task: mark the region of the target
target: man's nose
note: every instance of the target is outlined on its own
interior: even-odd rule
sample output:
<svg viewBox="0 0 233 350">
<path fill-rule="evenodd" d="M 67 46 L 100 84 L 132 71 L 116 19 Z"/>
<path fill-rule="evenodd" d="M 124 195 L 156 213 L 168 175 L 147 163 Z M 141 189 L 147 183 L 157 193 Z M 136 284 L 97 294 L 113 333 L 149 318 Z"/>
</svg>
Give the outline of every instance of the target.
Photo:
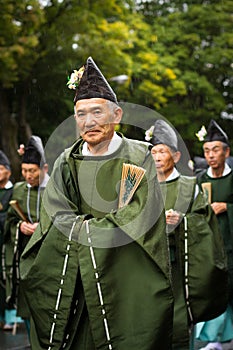
<svg viewBox="0 0 233 350">
<path fill-rule="evenodd" d="M 26 181 L 27 180 L 31 178 L 29 177 L 31 177 L 29 173 L 28 172 L 25 176 Z"/>
<path fill-rule="evenodd" d="M 154 157 L 156 161 L 160 161 L 160 154 L 158 153 L 157 152 L 154 156 Z"/>
<path fill-rule="evenodd" d="M 211 149 L 209 152 L 209 157 L 213 157 L 214 155 L 214 153 Z"/>
<path fill-rule="evenodd" d="M 85 120 L 85 124 L 86 126 L 95 125 L 95 119 L 92 113 L 88 113 Z"/>
</svg>

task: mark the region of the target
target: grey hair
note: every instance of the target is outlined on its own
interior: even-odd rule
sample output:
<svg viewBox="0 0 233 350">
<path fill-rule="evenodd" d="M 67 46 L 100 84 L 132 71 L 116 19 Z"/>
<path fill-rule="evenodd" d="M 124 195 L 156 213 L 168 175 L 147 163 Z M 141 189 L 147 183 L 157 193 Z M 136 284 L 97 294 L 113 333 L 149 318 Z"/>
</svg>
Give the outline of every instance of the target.
<svg viewBox="0 0 233 350">
<path fill-rule="evenodd" d="M 116 108 L 120 108 L 119 107 L 115 102 L 108 100 L 107 99 L 107 103 L 112 112 L 114 112 Z"/>
</svg>

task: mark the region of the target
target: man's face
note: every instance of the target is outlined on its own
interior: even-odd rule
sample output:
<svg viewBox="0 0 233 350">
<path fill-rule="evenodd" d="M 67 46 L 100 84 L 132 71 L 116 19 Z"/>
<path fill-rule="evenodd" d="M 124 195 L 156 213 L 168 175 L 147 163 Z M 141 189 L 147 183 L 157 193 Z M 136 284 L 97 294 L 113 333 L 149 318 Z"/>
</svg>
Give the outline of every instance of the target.
<svg viewBox="0 0 233 350">
<path fill-rule="evenodd" d="M 204 148 L 204 155 L 207 162 L 210 167 L 216 170 L 223 167 L 226 159 L 229 155 L 229 149 L 225 150 L 224 151 L 223 145 L 221 141 L 211 141 L 213 142 L 208 142 L 204 143 L 203 150 Z"/>
<path fill-rule="evenodd" d="M 80 134 L 84 141 L 93 147 L 103 142 L 111 139 L 113 135 L 114 131 L 115 124 L 119 123 L 121 118 L 121 110 L 118 106 L 113 110 L 107 100 L 100 98 L 92 98 L 90 99 L 85 99 L 77 101 L 76 106 L 76 110 L 75 117 L 77 124 L 79 128 Z"/>
<path fill-rule="evenodd" d="M 179 152 L 172 152 L 170 148 L 167 145 L 163 144 L 159 144 L 154 146 L 151 150 L 151 153 L 155 162 L 156 168 L 158 173 L 166 179 L 172 172 L 175 165 L 175 163 L 179 160 L 176 160 L 177 157 Z"/>
<path fill-rule="evenodd" d="M 8 181 L 10 177 L 11 173 L 11 171 L 7 169 L 4 165 L 0 165 L 0 184 L 6 184 Z"/>
<path fill-rule="evenodd" d="M 42 169 L 36 164 L 32 164 L 22 163 L 21 168 L 22 175 L 27 183 L 29 184 L 33 187 L 37 187 L 43 180 L 46 172 L 42 167 Z"/>
</svg>

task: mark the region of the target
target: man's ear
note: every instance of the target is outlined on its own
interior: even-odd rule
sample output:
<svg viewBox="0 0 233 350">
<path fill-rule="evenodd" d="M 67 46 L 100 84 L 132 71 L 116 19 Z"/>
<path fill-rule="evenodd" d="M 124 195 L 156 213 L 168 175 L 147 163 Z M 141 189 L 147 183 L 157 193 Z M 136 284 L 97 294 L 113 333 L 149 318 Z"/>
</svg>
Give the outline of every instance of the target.
<svg viewBox="0 0 233 350">
<path fill-rule="evenodd" d="M 114 111 L 114 124 L 119 124 L 122 118 L 123 112 L 122 108 L 120 107 L 116 107 Z"/>
<path fill-rule="evenodd" d="M 227 159 L 230 155 L 230 147 L 227 147 L 226 149 L 226 153 L 225 154 Z"/>
<path fill-rule="evenodd" d="M 174 163 L 177 164 L 179 161 L 181 156 L 181 152 L 177 151 L 173 154 Z"/>
</svg>

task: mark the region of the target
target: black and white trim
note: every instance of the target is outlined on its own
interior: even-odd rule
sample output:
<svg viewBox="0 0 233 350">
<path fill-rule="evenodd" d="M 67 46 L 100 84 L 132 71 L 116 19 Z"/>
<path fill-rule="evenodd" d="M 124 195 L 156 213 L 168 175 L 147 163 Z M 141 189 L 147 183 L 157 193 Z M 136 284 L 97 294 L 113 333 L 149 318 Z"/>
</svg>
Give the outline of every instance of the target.
<svg viewBox="0 0 233 350">
<path fill-rule="evenodd" d="M 187 218 L 188 217 L 184 216 L 184 261 L 185 287 L 185 299 L 188 312 L 191 321 L 193 324 L 193 317 L 189 299 L 189 268 L 188 241 L 188 227 Z"/>
<path fill-rule="evenodd" d="M 69 256 L 70 247 L 70 243 L 72 239 L 72 235 L 76 224 L 79 218 L 77 215 L 72 225 L 68 239 L 68 243 L 66 247 L 66 253 L 64 259 L 62 271 L 62 277 L 60 281 L 60 286 L 57 293 L 57 297 L 56 301 L 55 310 L 53 317 L 53 321 L 51 326 L 49 342 L 51 344 L 48 348 L 48 350 L 52 350 L 52 346 L 55 329 L 56 328 L 57 312 L 59 309 L 61 299 L 62 295 L 62 290 L 64 283 L 64 278 L 66 274 Z M 66 340 L 68 340 L 69 336 L 69 334 L 66 335 Z M 63 343 L 63 349 L 66 345 L 66 343 Z"/>
<path fill-rule="evenodd" d="M 90 237 L 89 223 L 90 222 L 86 221 L 86 231 L 88 239 L 88 243 L 90 244 L 89 249 L 93 267 L 95 272 L 96 284 L 97 289 L 99 298 L 99 302 L 100 302 L 103 319 L 104 328 L 106 336 L 106 338 L 108 342 L 108 349 L 111 350 L 113 349 L 111 342 L 111 340 L 109 328 L 107 319 L 106 312 L 104 305 L 103 292 L 102 294 L 101 284 L 99 280 L 99 274 L 97 270 L 97 266 L 95 257 L 94 250 L 92 244 L 91 235 Z"/>
</svg>

